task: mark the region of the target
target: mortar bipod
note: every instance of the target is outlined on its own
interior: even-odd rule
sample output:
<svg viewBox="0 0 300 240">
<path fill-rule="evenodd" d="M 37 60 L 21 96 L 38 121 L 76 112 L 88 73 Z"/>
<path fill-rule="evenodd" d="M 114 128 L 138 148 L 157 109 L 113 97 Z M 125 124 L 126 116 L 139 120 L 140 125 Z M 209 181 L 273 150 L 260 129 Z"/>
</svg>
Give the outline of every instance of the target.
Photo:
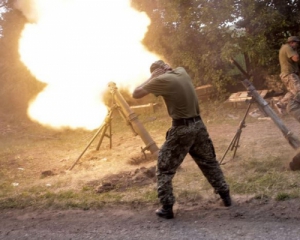
<svg viewBox="0 0 300 240">
<path fill-rule="evenodd" d="M 223 164 L 223 165 L 226 163 L 222 163 L 225 157 L 229 150 L 229 148 L 232 152 L 234 149 L 234 151 L 232 159 L 235 157 L 237 149 L 239 146 L 240 137 L 242 132 L 242 128 L 244 128 L 246 127 L 245 122 L 245 120 L 248 114 L 250 109 L 253 102 L 253 100 L 252 98 L 249 102 L 247 109 L 244 116 L 242 120 L 239 124 L 239 126 L 236 132 L 236 133 L 228 147 L 219 163 L 220 165 Z"/>
<path fill-rule="evenodd" d="M 104 122 L 99 128 L 86 147 L 69 170 L 72 170 L 74 167 L 78 162 L 89 147 L 100 133 L 101 133 L 100 141 L 99 142 L 96 149 L 99 150 L 101 144 L 105 135 L 107 137 L 110 139 L 110 149 L 112 146 L 112 140 L 111 125 L 112 115 L 114 111 L 118 106 L 116 105 L 114 105 L 109 111 L 104 121 Z M 109 127 L 109 135 L 106 134 L 106 132 Z"/>
<path fill-rule="evenodd" d="M 148 150 L 157 157 L 159 149 L 149 134 L 143 126 L 138 119 L 137 115 L 132 111 L 130 107 L 122 96 L 118 91 L 115 83 L 109 83 L 109 87 L 111 88 L 112 98 L 113 104 L 106 117 L 104 122 L 97 131 L 83 151 L 69 170 L 72 170 L 77 163 L 92 143 L 99 134 L 101 133 L 99 142 L 97 146 L 98 151 L 100 147 L 105 136 L 110 139 L 110 149 L 112 146 L 112 140 L 111 125 L 112 115 L 116 108 L 122 117 L 130 127 L 135 135 L 139 135 L 146 145 L 146 146 L 142 151 L 145 156 L 144 150 Z M 105 133 L 109 128 L 109 134 Z"/>
</svg>

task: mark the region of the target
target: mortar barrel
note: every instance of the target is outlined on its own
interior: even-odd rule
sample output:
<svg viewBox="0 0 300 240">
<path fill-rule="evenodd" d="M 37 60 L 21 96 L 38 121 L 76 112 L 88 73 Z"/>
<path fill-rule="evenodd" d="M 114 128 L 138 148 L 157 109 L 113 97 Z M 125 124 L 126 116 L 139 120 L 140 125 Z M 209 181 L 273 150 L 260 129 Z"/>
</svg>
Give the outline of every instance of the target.
<svg viewBox="0 0 300 240">
<path fill-rule="evenodd" d="M 139 121 L 138 117 L 133 111 L 118 90 L 115 83 L 111 81 L 108 85 L 111 90 L 112 93 L 117 105 L 121 108 L 122 111 L 128 119 L 134 130 L 141 138 L 145 144 L 146 145 L 145 149 L 150 151 L 153 155 L 157 156 L 158 154 L 159 149 L 154 141 L 148 132 L 144 127 L 142 123 Z"/>
<path fill-rule="evenodd" d="M 266 114 L 266 115 L 270 117 L 279 129 L 280 129 L 284 136 L 288 141 L 291 146 L 295 149 L 299 149 L 300 147 L 300 141 L 293 133 L 293 132 L 288 129 L 265 100 L 263 99 L 252 84 L 248 79 L 243 79 L 242 83 L 249 92 L 250 94 L 255 100 Z"/>
</svg>

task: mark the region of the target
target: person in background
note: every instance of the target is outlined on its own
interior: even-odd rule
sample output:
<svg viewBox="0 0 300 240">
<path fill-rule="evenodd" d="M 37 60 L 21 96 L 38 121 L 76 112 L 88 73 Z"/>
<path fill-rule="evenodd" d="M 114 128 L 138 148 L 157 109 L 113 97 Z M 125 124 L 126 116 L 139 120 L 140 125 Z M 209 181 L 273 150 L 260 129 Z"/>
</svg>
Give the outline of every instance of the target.
<svg viewBox="0 0 300 240">
<path fill-rule="evenodd" d="M 198 99 L 191 78 L 183 67 L 172 68 L 162 60 L 158 60 L 150 66 L 151 77 L 133 91 L 133 98 L 141 98 L 151 93 L 157 96 L 162 96 L 166 104 L 169 116 L 172 118 L 172 127 L 166 132 L 166 139 L 159 152 L 156 172 L 158 197 L 163 207 L 156 210 L 156 214 L 160 217 L 168 219 L 174 218 L 173 207 L 175 200 L 173 193 L 172 181 L 177 169 L 181 164 L 188 153 L 189 153 L 217 194 L 219 194 L 225 206 L 228 207 L 232 205 L 230 194 L 229 187 L 224 178 L 223 173 L 217 160 L 213 144 L 210 138 L 206 127 L 201 119 Z"/>
<path fill-rule="evenodd" d="M 287 43 L 283 44 L 279 51 L 279 59 L 281 70 L 280 77 L 287 90 L 287 92 L 283 98 L 275 104 L 276 108 L 281 115 L 283 115 L 287 112 L 291 114 L 296 120 L 300 122 L 300 89 L 299 68 L 298 64 L 299 60 L 299 55 L 297 51 L 297 48 L 299 44 L 300 40 L 297 36 L 292 36 L 287 39 Z"/>
</svg>

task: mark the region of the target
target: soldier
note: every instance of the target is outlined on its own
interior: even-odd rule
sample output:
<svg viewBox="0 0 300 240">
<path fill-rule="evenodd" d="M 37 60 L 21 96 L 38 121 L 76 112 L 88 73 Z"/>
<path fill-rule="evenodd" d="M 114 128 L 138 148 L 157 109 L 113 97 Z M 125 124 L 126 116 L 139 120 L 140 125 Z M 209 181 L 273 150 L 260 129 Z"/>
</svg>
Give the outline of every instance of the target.
<svg viewBox="0 0 300 240">
<path fill-rule="evenodd" d="M 166 132 L 166 139 L 159 152 L 157 166 L 157 187 L 158 195 L 162 208 L 156 210 L 156 214 L 160 217 L 168 219 L 174 218 L 173 207 L 175 200 L 172 189 L 172 181 L 177 169 L 183 161 L 186 155 L 189 153 L 214 189 L 220 196 L 225 206 L 231 206 L 231 199 L 229 191 L 229 187 L 226 182 L 222 171 L 216 157 L 214 147 L 206 128 L 200 116 L 198 99 L 191 79 L 183 67 L 172 68 L 159 59 L 150 66 L 151 77 L 142 84 L 136 88 L 132 94 L 133 98 L 141 98 L 151 93 L 157 96 L 162 96 L 166 104 L 169 116 L 172 118 L 172 127 Z"/>
<path fill-rule="evenodd" d="M 279 54 L 279 59 L 281 70 L 280 78 L 286 87 L 288 91 L 284 97 L 280 101 L 275 104 L 275 106 L 280 114 L 284 114 L 286 111 L 292 115 L 296 120 L 300 122 L 300 87 L 299 70 L 298 63 L 299 59 L 299 55 L 297 52 L 297 48 L 299 44 L 300 40 L 297 36 L 292 36 L 288 38 L 287 43 L 283 44 L 280 49 Z"/>
</svg>

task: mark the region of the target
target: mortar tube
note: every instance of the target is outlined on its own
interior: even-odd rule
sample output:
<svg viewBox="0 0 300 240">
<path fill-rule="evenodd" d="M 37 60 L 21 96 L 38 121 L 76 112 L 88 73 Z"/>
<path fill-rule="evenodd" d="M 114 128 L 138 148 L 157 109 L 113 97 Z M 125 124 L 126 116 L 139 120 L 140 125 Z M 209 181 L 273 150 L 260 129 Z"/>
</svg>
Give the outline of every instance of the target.
<svg viewBox="0 0 300 240">
<path fill-rule="evenodd" d="M 247 79 L 243 79 L 242 83 L 247 90 L 249 91 L 250 95 L 254 98 L 261 108 L 266 114 L 266 115 L 270 117 L 280 130 L 291 146 L 295 149 L 300 149 L 300 141 L 284 124 L 269 105 L 261 96 L 256 90 L 252 83 Z"/>
<path fill-rule="evenodd" d="M 156 158 L 157 158 L 159 149 L 154 141 L 150 135 L 139 120 L 137 116 L 132 110 L 128 104 L 118 90 L 115 83 L 111 81 L 108 85 L 111 90 L 111 92 L 113 95 L 114 99 L 121 109 L 125 116 L 127 116 L 129 121 L 132 126 L 134 130 L 141 138 L 146 145 L 145 149 L 150 151 Z"/>
</svg>

